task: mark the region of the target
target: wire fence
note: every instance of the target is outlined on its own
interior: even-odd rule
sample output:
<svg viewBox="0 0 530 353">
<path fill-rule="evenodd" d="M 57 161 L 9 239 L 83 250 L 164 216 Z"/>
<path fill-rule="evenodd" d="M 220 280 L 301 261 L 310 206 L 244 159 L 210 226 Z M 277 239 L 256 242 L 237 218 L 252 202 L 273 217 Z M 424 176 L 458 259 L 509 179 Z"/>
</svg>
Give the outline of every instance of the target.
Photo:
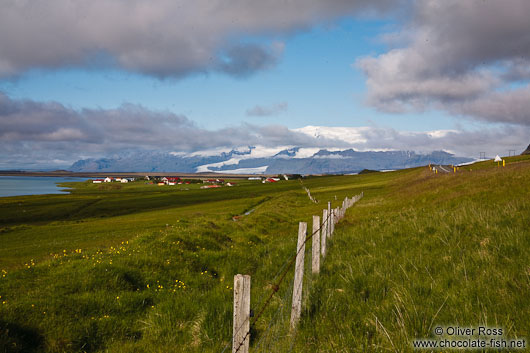
<svg viewBox="0 0 530 353">
<path fill-rule="evenodd" d="M 292 298 L 302 294 L 302 303 L 306 305 L 316 276 L 313 272 L 310 261 L 303 261 L 302 266 L 303 279 L 298 288 L 294 288 L 294 282 L 283 291 L 282 295 L 276 295 L 286 280 L 290 271 L 295 265 L 297 259 L 305 249 L 305 245 L 313 239 L 317 234 L 324 239 L 320 245 L 324 247 L 325 242 L 333 233 L 334 225 L 344 217 L 346 210 L 357 202 L 365 195 L 362 193 L 351 198 L 346 197 L 341 206 L 334 209 L 329 208 L 331 203 L 328 203 L 327 217 L 323 218 L 318 228 L 307 235 L 301 245 L 297 245 L 296 252 L 284 262 L 270 283 L 272 283 L 270 293 L 255 307 L 259 308 L 255 312 L 251 311 L 245 317 L 240 324 L 234 327 L 232 344 L 227 344 L 221 352 L 224 353 L 232 345 L 232 352 L 246 352 L 251 332 L 256 329 L 256 324 L 263 316 L 266 310 L 276 297 L 277 307 L 266 326 L 257 336 L 257 340 L 253 345 L 253 351 L 258 352 L 267 352 L 274 351 L 273 346 L 285 338 L 290 338 L 290 350 L 294 348 L 296 330 L 289 329 L 288 313 L 292 310 L 293 303 Z M 248 328 L 244 335 L 240 335 L 248 324 Z M 325 254 L 319 250 L 318 254 L 324 258 Z"/>
</svg>

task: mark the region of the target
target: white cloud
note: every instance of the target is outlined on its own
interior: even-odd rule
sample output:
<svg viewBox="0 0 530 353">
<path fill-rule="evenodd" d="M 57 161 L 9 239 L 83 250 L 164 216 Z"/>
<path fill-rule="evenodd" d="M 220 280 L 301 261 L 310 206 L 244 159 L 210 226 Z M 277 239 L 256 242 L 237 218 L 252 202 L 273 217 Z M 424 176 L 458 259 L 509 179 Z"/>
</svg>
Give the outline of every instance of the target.
<svg viewBox="0 0 530 353">
<path fill-rule="evenodd" d="M 438 109 L 484 121 L 526 125 L 530 125 L 530 104 L 527 100 L 530 76 L 529 64 L 530 52 L 530 22 L 527 17 L 530 12 L 530 2 L 523 0 L 492 1 L 476 0 L 463 1 L 457 0 L 426 0 L 414 2 L 414 13 L 409 22 L 403 26 L 403 32 L 386 36 L 396 47 L 383 54 L 358 59 L 356 64 L 366 75 L 368 91 L 367 102 L 379 110 L 388 112 L 421 111 L 427 109 Z M 515 82 L 522 88 L 515 89 L 511 86 Z"/>
</svg>

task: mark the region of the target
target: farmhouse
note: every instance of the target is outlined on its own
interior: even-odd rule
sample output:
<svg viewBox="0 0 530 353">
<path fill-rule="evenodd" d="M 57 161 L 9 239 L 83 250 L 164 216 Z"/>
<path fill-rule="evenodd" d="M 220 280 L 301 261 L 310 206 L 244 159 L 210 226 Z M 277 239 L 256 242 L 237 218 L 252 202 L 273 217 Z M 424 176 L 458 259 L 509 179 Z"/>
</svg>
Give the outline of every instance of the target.
<svg viewBox="0 0 530 353">
<path fill-rule="evenodd" d="M 180 180 L 180 178 L 178 177 L 165 177 L 161 179 L 165 184 L 170 185 L 176 185 Z"/>
<path fill-rule="evenodd" d="M 264 183 L 274 183 L 280 181 L 280 179 L 278 178 L 269 178 L 265 179 L 261 182 Z"/>
<path fill-rule="evenodd" d="M 112 182 L 113 178 L 109 177 L 106 177 L 104 180 L 105 183 Z"/>
</svg>

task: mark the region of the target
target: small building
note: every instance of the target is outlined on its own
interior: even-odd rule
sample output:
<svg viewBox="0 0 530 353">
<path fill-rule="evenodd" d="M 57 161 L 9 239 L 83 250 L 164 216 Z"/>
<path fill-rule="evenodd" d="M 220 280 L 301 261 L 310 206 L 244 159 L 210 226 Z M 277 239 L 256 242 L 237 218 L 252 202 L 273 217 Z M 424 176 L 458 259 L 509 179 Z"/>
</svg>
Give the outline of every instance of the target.
<svg viewBox="0 0 530 353">
<path fill-rule="evenodd" d="M 122 178 L 121 181 L 121 183 L 127 183 L 130 181 L 126 178 Z"/>
<path fill-rule="evenodd" d="M 165 177 L 161 180 L 168 185 L 176 185 L 176 183 L 180 181 L 180 178 L 178 177 Z"/>
<path fill-rule="evenodd" d="M 106 183 L 112 182 L 113 179 L 109 177 L 106 177 L 104 180 L 105 184 Z"/>
<path fill-rule="evenodd" d="M 96 183 L 103 183 L 104 181 L 104 179 L 95 179 L 91 182 Z"/>
<path fill-rule="evenodd" d="M 267 178 L 263 180 L 262 183 L 274 183 L 280 181 L 280 179 L 278 178 Z"/>
</svg>

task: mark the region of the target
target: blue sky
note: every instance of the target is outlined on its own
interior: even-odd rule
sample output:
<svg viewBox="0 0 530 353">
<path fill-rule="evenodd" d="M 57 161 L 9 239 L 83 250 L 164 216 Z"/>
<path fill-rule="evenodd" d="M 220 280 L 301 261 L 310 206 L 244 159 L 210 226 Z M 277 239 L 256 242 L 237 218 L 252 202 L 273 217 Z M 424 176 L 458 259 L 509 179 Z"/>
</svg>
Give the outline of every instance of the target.
<svg viewBox="0 0 530 353">
<path fill-rule="evenodd" d="M 367 0 L 293 1 L 287 3 L 276 0 L 222 2 L 201 0 L 183 5 L 166 0 L 128 2 L 96 0 L 89 3 L 62 0 L 21 3 L 7 0 L 0 19 L 0 109 L 0 169 L 40 159 L 45 163 L 66 165 L 82 157 L 101 157 L 126 148 L 160 149 L 190 151 L 215 148 L 231 149 L 243 143 L 288 146 L 304 141 L 305 147 L 322 147 L 318 141 L 306 141 L 297 129 L 311 125 L 325 127 L 367 127 L 361 140 L 336 141 L 338 145 L 364 150 L 375 149 L 446 150 L 460 155 L 473 156 L 479 151 L 500 151 L 524 148 L 530 131 L 530 45 L 527 15 L 530 5 L 523 0 L 509 0 L 503 4 L 480 1 L 460 2 Z M 435 130 L 450 130 L 450 133 L 430 134 Z"/>
<path fill-rule="evenodd" d="M 368 55 L 376 55 L 384 52 L 387 46 L 378 38 L 396 25 L 392 20 L 366 19 L 353 19 L 349 18 L 333 24 L 320 25 L 310 30 L 273 39 L 285 44 L 284 52 L 277 66 L 249 77 L 235 78 L 219 73 L 194 73 L 181 79 L 167 78 L 163 79 L 115 69 L 88 69 L 31 70 L 20 77 L 0 81 L 0 89 L 14 99 L 29 99 L 42 102 L 55 101 L 75 109 L 92 108 L 113 109 L 124 103 L 135 103 L 154 110 L 168 110 L 176 114 L 183 114 L 204 128 L 217 129 L 245 122 L 260 124 L 283 124 L 290 128 L 299 128 L 307 125 L 328 126 L 361 126 L 372 125 L 387 126 L 398 129 L 417 131 L 454 128 L 454 119 L 446 114 L 433 111 L 408 114 L 387 114 L 368 107 L 363 102 L 366 89 L 363 73 L 354 64 L 357 58 Z M 289 107 L 279 115 L 260 117 L 246 116 L 246 110 L 256 105 L 270 106 L 285 101 Z M 250 40 L 267 42 L 269 38 L 258 38 Z"/>
</svg>

